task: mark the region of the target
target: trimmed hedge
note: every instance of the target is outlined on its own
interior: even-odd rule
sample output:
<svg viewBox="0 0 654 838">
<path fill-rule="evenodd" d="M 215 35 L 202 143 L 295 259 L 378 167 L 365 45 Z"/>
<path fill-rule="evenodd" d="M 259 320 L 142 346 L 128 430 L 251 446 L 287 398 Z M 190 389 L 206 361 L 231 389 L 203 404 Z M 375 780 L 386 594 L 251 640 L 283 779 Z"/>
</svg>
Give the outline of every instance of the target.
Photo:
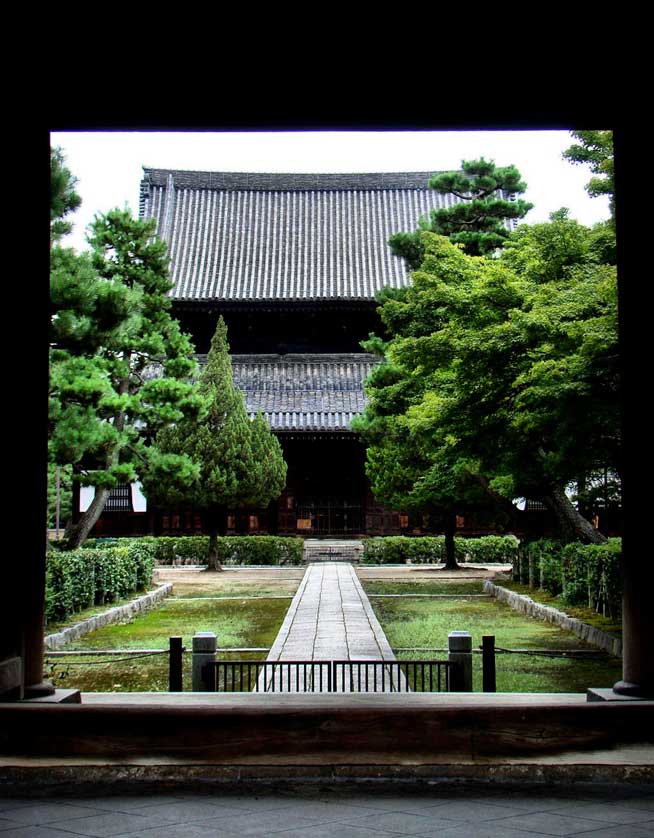
<svg viewBox="0 0 654 838">
<path fill-rule="evenodd" d="M 429 563 L 441 563 L 445 561 L 445 536 L 424 537 L 388 536 L 384 537 L 365 539 L 362 564 L 402 564 L 410 561 L 414 564 Z M 515 536 L 484 536 L 477 538 L 455 538 L 455 555 L 458 562 L 487 563 L 503 562 L 511 563 L 514 559 L 519 543 Z"/>
<path fill-rule="evenodd" d="M 52 550 L 48 552 L 46 562 L 46 584 L 45 613 L 46 623 L 67 618 L 76 612 L 90 606 L 112 602 L 127 597 L 130 593 L 144 589 L 151 583 L 155 560 L 152 548 L 133 542 L 123 546 L 103 548 L 82 548 L 72 551 Z"/>
<path fill-rule="evenodd" d="M 303 539 L 294 537 L 258 536 L 237 536 L 218 538 L 219 562 L 224 565 L 303 565 Z M 184 536 L 180 537 L 143 537 L 133 542 L 146 545 L 153 550 L 157 563 L 162 565 L 183 564 L 193 564 L 202 565 L 207 563 L 209 536 Z"/>
<path fill-rule="evenodd" d="M 586 606 L 605 616 L 617 618 L 621 615 L 622 599 L 621 538 L 612 538 L 604 545 L 586 545 L 576 542 L 565 545 L 557 541 L 545 539 L 529 543 L 522 548 L 514 563 L 514 579 L 533 588 L 539 587 L 559 597 L 562 603 Z"/>
</svg>

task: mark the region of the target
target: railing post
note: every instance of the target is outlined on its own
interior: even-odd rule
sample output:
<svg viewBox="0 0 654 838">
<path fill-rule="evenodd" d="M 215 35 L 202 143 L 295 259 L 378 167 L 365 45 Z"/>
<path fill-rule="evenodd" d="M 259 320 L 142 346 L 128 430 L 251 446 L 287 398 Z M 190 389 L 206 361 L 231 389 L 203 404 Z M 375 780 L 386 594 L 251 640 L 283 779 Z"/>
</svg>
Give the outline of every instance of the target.
<svg viewBox="0 0 654 838">
<path fill-rule="evenodd" d="M 457 666 L 452 667 L 449 692 L 472 692 L 472 638 L 469 632 L 463 631 L 455 631 L 448 634 L 448 660 Z"/>
<path fill-rule="evenodd" d="M 182 669 L 183 656 L 182 637 L 169 637 L 169 692 L 179 692 L 183 691 Z"/>
<path fill-rule="evenodd" d="M 214 691 L 214 687 L 213 678 L 205 676 L 205 666 L 215 661 L 217 645 L 217 638 L 215 633 L 211 632 L 197 632 L 192 639 L 192 688 L 193 692 L 207 691 Z"/>
<path fill-rule="evenodd" d="M 482 638 L 482 674 L 483 692 L 487 692 L 496 693 L 496 687 L 495 645 L 495 636 L 491 635 L 484 635 Z"/>
</svg>

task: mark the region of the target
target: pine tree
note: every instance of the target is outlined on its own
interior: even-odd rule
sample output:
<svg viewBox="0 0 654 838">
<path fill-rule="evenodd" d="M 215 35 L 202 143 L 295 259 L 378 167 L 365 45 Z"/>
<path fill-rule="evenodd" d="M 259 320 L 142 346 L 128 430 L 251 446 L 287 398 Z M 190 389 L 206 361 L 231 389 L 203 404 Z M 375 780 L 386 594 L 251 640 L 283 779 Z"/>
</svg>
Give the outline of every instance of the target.
<svg viewBox="0 0 654 838">
<path fill-rule="evenodd" d="M 200 421 L 184 421 L 161 432 L 157 439 L 157 447 L 163 456 L 152 468 L 144 483 L 146 495 L 160 503 L 189 503 L 199 510 L 210 538 L 208 570 L 220 570 L 218 546 L 218 537 L 225 534 L 228 509 L 241 506 L 260 506 L 279 496 L 285 483 L 286 467 L 278 441 L 260 414 L 251 422 L 246 411 L 243 395 L 234 385 L 225 322 L 220 316 L 197 388 L 205 401 L 204 412 Z"/>
<path fill-rule="evenodd" d="M 117 483 L 136 481 L 157 455 L 151 444 L 157 430 L 199 410 L 201 404 L 191 380 L 197 368 L 190 341 L 171 316 L 165 244 L 154 236 L 155 221 L 134 220 L 127 210 L 115 210 L 95 218 L 89 240 L 92 248 L 91 256 L 76 257 L 71 251 L 53 249 L 51 283 L 50 462 L 76 465 L 76 481 L 96 488 L 91 505 L 75 524 L 70 520 L 65 533 L 66 545 L 71 548 L 81 545 L 100 515 L 111 490 Z M 158 365 L 164 374 L 157 377 L 149 373 Z"/>
<path fill-rule="evenodd" d="M 443 195 L 452 195 L 461 200 L 451 206 L 431 211 L 429 217 L 420 218 L 418 231 L 397 233 L 390 238 L 389 244 L 395 254 L 403 257 L 412 271 L 418 269 L 422 263 L 425 253 L 420 234 L 424 230 L 447 236 L 452 242 L 462 244 L 467 255 L 489 255 L 504 245 L 511 232 L 506 224 L 507 220 L 523 218 L 533 206 L 521 199 L 511 200 L 510 197 L 524 192 L 527 188 L 515 166 L 497 167 L 494 162 L 481 159 L 472 161 L 462 161 L 461 169 L 434 175 L 428 182 L 429 187 Z"/>
<path fill-rule="evenodd" d="M 71 231 L 72 222 L 64 220 L 66 216 L 81 205 L 81 198 L 75 191 L 77 180 L 65 166 L 65 161 L 61 149 L 53 148 L 50 154 L 51 173 L 50 202 L 51 245 Z"/>
<path fill-rule="evenodd" d="M 563 152 L 563 157 L 574 164 L 589 163 L 592 173 L 597 176 L 591 179 L 586 186 L 586 190 L 591 197 L 602 195 L 608 195 L 612 220 L 615 215 L 615 196 L 613 135 L 612 131 L 585 130 L 571 131 L 572 136 L 579 141 Z"/>
</svg>

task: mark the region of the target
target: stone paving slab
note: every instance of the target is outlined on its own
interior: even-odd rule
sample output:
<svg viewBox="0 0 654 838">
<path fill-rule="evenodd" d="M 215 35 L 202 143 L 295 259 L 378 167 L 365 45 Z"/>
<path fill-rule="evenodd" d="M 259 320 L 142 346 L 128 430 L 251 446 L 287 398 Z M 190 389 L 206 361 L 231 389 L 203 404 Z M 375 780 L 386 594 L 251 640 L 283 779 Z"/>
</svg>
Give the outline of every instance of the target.
<svg viewBox="0 0 654 838">
<path fill-rule="evenodd" d="M 181 838 L 247 835 L 299 838 L 353 838 L 385 835 L 451 838 L 529 838 L 535 835 L 578 835 L 635 838 L 654 834 L 654 791 L 650 784 L 630 787 L 581 786 L 536 791 L 512 787 L 480 788 L 456 787 L 364 789 L 356 786 L 283 791 L 270 789 L 226 791 L 214 790 L 200 795 L 179 791 L 175 795 L 148 793 L 131 797 L 53 796 L 46 801 L 12 797 L 0 798 L 0 834 L 20 838 L 73 835 Z"/>
<path fill-rule="evenodd" d="M 344 562 L 328 562 L 309 565 L 266 660 L 271 661 L 314 660 L 397 660 L 352 566 Z M 339 680 L 339 691 L 357 691 L 359 683 L 359 671 L 351 678 Z M 372 667 L 364 667 L 361 679 L 367 678 L 372 684 L 373 676 Z M 313 691 L 316 686 L 300 677 L 301 683 L 300 689 Z M 260 691 L 271 679 L 262 675 L 259 684 Z M 288 688 L 287 675 L 282 672 L 282 689 Z M 391 690 L 391 678 L 387 676 L 387 691 Z M 297 683 L 295 673 L 292 682 Z"/>
</svg>

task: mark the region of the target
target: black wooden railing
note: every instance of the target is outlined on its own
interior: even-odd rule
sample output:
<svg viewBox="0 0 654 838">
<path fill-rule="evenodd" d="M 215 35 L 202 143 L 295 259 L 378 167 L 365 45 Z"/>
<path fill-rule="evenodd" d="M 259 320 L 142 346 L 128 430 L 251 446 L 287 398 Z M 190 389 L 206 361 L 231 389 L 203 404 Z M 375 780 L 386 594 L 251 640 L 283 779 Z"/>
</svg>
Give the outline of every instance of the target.
<svg viewBox="0 0 654 838">
<path fill-rule="evenodd" d="M 206 681 L 213 690 L 219 692 L 275 692 L 279 693 L 340 692 L 441 692 L 450 690 L 450 674 L 457 664 L 447 661 L 376 661 L 338 660 L 334 661 L 216 661 L 206 665 Z"/>
</svg>

